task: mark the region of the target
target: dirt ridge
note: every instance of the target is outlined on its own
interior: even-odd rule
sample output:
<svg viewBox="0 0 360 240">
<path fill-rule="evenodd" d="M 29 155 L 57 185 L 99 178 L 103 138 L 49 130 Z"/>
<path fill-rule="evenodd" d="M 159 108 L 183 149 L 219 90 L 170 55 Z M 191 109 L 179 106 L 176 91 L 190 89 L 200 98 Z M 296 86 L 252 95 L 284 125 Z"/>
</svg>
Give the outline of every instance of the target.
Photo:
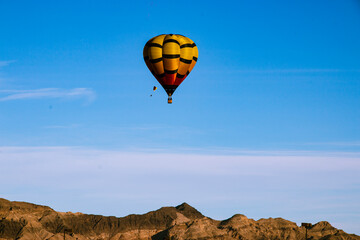
<svg viewBox="0 0 360 240">
<path fill-rule="evenodd" d="M 0 197 L 0 240 L 16 239 L 21 240 L 60 240 L 65 238 L 70 240 L 181 240 L 185 239 L 194 240 L 220 239 L 225 240 L 261 240 L 265 239 L 272 240 L 286 239 L 291 240 L 305 239 L 305 228 L 298 226 L 293 222 L 280 218 L 261 219 L 256 221 L 240 214 L 236 214 L 230 218 L 222 221 L 217 221 L 203 215 L 187 203 L 183 203 L 175 207 L 164 207 L 141 215 L 133 214 L 123 217 L 118 217 L 66 212 L 57 212 L 49 207 L 23 202 L 9 201 Z M 308 231 L 308 238 L 314 240 L 360 240 L 359 236 L 352 234 L 348 234 L 341 230 L 334 228 L 329 222 L 323 221 L 313 225 Z"/>
</svg>

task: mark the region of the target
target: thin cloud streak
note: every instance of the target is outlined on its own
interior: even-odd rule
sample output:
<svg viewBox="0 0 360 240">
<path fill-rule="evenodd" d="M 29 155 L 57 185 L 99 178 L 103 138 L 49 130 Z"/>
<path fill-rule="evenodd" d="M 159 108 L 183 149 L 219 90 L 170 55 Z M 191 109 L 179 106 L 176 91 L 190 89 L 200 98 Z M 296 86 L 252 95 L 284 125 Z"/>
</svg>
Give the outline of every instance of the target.
<svg viewBox="0 0 360 240">
<path fill-rule="evenodd" d="M 304 69 L 306 68 L 302 69 L 236 69 L 238 70 L 230 69 L 224 72 L 229 73 L 250 74 L 306 74 L 313 73 L 311 74 L 322 73 L 360 73 L 360 69 L 325 69 L 318 68 L 320 69 L 312 68 Z M 210 70 L 210 72 L 217 72 L 217 70 Z"/>
<path fill-rule="evenodd" d="M 16 61 L 14 60 L 10 60 L 6 61 L 0 61 L 0 67 L 4 67 L 9 65 L 14 62 Z"/>
<path fill-rule="evenodd" d="M 0 147 L 0 162 L 6 161 L 5 166 L 10 166 L 16 162 L 45 164 L 45 168 L 61 170 L 59 167 L 53 168 L 60 163 L 69 171 L 81 171 L 86 170 L 91 171 L 96 170 L 97 164 L 103 164 L 107 163 L 115 167 L 109 170 L 111 171 L 117 168 L 131 169 L 135 172 L 153 172 L 174 171 L 178 173 L 209 175 L 245 175 L 266 176 L 280 173 L 291 176 L 291 174 L 304 171 L 321 173 L 339 171 L 360 171 L 360 158 L 359 154 L 348 155 L 348 153 L 331 155 L 327 153 L 322 154 L 319 152 L 311 154 L 311 152 L 261 151 L 257 153 L 253 152 L 240 152 L 229 155 L 217 155 L 202 153 L 174 153 L 150 152 L 138 150 L 136 152 L 103 150 L 79 147 Z M 74 163 L 81 163 L 78 169 Z"/>
<path fill-rule="evenodd" d="M 96 95 L 92 89 L 86 88 L 63 89 L 55 88 L 42 88 L 44 89 L 26 90 L 0 90 L 0 95 L 8 95 L 0 98 L 0 102 L 16 100 L 39 99 L 47 98 L 68 99 L 73 99 L 84 98 L 89 101 L 93 101 Z"/>
<path fill-rule="evenodd" d="M 77 124 L 71 124 L 69 125 L 54 125 L 46 126 L 43 128 L 50 129 L 70 129 L 77 128 L 81 125 Z"/>
<path fill-rule="evenodd" d="M 355 141 L 351 142 L 315 142 L 305 143 L 302 145 L 306 145 L 323 146 L 336 146 L 353 147 L 360 147 L 360 141 Z"/>
<path fill-rule="evenodd" d="M 134 152 L 160 153 L 172 153 L 189 154 L 189 153 L 201 155 L 224 156 L 303 156 L 303 157 L 307 156 L 336 157 L 341 157 L 345 156 L 355 158 L 360 158 L 360 151 L 327 151 L 305 150 L 258 150 L 238 149 L 222 147 L 200 148 L 183 148 L 148 148 L 150 149 L 144 148 L 140 149 L 136 148 L 130 149 Z"/>
<path fill-rule="evenodd" d="M 346 72 L 360 72 L 360 69 L 265 69 L 263 70 L 239 70 L 240 73 L 327 73 Z"/>
</svg>

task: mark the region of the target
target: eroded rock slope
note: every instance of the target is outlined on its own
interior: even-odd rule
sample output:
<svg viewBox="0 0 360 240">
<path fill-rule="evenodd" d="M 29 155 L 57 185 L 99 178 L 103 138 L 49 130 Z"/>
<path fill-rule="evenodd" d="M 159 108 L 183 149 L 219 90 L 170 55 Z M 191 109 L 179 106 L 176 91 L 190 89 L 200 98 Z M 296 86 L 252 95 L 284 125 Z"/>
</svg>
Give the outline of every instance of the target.
<svg viewBox="0 0 360 240">
<path fill-rule="evenodd" d="M 16 239 L 23 240 L 60 240 L 65 238 L 69 240 L 168 240 L 202 240 L 213 239 L 232 240 L 236 239 L 241 240 L 298 240 L 305 239 L 305 228 L 297 226 L 294 222 L 279 218 L 261 219 L 257 221 L 250 219 L 243 215 L 238 214 L 224 221 L 217 221 L 204 216 L 197 210 L 185 203 L 175 207 L 166 207 L 141 215 L 131 215 L 119 218 L 68 212 L 57 212 L 49 207 L 22 202 L 13 202 L 0 198 L 0 240 Z M 319 222 L 308 230 L 308 238 L 315 240 L 360 240 L 359 236 L 348 234 L 331 226 L 328 222 Z"/>
</svg>

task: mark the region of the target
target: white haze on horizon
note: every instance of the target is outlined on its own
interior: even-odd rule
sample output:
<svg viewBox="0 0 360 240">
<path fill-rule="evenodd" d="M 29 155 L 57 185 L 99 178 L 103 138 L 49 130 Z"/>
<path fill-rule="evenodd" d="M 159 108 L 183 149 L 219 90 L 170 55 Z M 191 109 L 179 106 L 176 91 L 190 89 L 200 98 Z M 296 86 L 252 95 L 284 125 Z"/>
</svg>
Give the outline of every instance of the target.
<svg viewBox="0 0 360 240">
<path fill-rule="evenodd" d="M 237 213 L 241 213 L 251 218 L 281 217 L 298 223 L 307 222 L 329 221 L 334 227 L 340 228 L 349 233 L 360 234 L 360 190 L 360 181 L 358 177 L 360 172 L 360 153 L 286 151 L 248 151 L 208 153 L 204 152 L 190 153 L 139 150 L 129 151 L 103 150 L 80 147 L 0 147 L 0 196 L 10 200 L 23 201 L 50 206 L 58 211 L 67 211 L 106 215 L 115 215 L 119 217 L 134 213 L 140 214 L 157 209 L 163 206 L 173 206 L 186 202 L 193 206 L 205 215 L 218 220 L 228 218 Z"/>
</svg>

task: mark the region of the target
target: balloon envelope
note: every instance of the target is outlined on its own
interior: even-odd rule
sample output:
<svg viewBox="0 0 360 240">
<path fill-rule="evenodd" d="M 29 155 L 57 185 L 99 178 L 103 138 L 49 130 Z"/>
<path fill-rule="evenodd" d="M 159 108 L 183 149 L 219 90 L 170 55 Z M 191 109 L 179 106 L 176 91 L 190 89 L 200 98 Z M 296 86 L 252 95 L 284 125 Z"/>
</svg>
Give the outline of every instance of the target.
<svg viewBox="0 0 360 240">
<path fill-rule="evenodd" d="M 166 91 L 170 98 L 179 85 L 180 85 L 193 69 L 197 61 L 198 55 L 198 50 L 196 44 L 190 39 L 182 35 L 172 34 L 163 34 L 150 39 L 146 44 L 143 51 L 144 60 L 147 66 L 154 76 Z"/>
</svg>

